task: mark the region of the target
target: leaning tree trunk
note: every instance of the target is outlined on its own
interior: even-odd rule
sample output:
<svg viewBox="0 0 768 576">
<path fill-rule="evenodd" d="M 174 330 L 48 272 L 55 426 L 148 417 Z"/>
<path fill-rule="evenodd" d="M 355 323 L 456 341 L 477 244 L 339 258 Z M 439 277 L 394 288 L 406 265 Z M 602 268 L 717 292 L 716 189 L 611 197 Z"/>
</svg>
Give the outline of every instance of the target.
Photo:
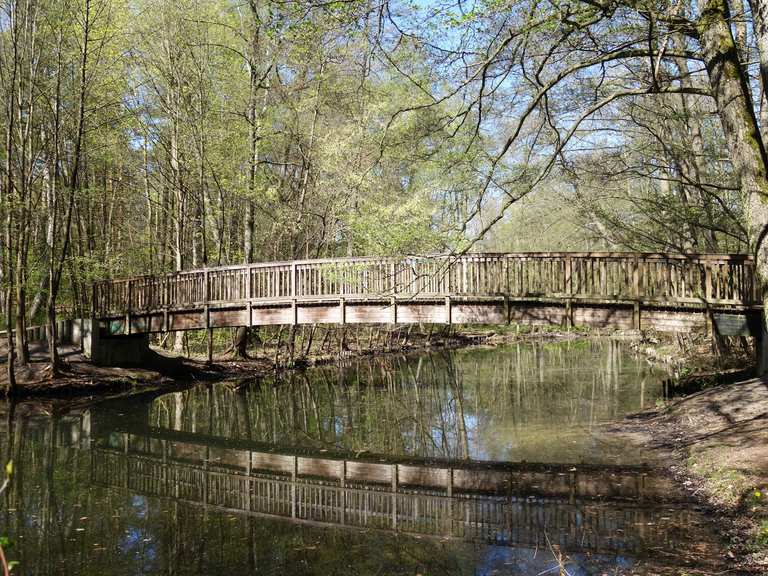
<svg viewBox="0 0 768 576">
<path fill-rule="evenodd" d="M 746 221 L 751 249 L 755 258 L 757 277 L 764 306 L 762 339 L 758 347 L 758 367 L 761 374 L 768 371 L 768 342 L 766 326 L 768 319 L 768 245 L 765 241 L 768 222 L 768 183 L 766 154 L 752 104 L 746 76 L 739 62 L 738 50 L 729 24 L 730 16 L 726 0 L 705 0 L 701 5 L 701 12 L 697 28 L 712 91 L 723 127 L 734 171 L 740 182 L 740 187 L 747 210 Z"/>
</svg>

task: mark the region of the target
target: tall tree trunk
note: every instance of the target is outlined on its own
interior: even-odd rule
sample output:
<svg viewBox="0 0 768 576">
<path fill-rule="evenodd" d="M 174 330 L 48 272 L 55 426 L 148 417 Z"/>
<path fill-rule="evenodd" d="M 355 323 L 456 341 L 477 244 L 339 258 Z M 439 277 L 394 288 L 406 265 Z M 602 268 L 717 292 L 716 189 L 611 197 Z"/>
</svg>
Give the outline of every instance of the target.
<svg viewBox="0 0 768 576">
<path fill-rule="evenodd" d="M 172 185 L 175 202 L 174 235 L 174 243 L 175 271 L 179 272 L 184 269 L 184 230 L 185 208 L 185 196 L 181 183 L 178 141 L 178 107 L 177 105 L 171 131 L 170 154 L 170 163 L 172 175 Z M 174 351 L 178 353 L 182 352 L 184 348 L 184 335 L 183 331 L 177 331 L 174 340 Z"/>
<path fill-rule="evenodd" d="M 763 339 L 758 356 L 761 374 L 768 370 L 768 359 L 765 353 L 768 349 L 768 331 L 765 327 L 768 320 L 768 244 L 764 241 L 768 228 L 768 177 L 766 173 L 766 154 L 751 100 L 748 83 L 739 62 L 739 54 L 729 25 L 730 15 L 726 0 L 707 0 L 702 3 L 698 29 L 711 89 L 717 105 L 734 170 L 739 180 L 747 212 L 746 221 L 751 249 L 756 259 L 756 271 L 761 288 L 764 305 Z"/>
<path fill-rule="evenodd" d="M 7 374 L 6 395 L 12 395 L 16 388 L 15 370 L 14 307 L 14 291 L 15 277 L 14 262 L 15 258 L 14 243 L 16 236 L 14 214 L 15 209 L 16 187 L 13 160 L 15 152 L 14 139 L 13 135 L 15 130 L 14 97 L 18 74 L 19 62 L 19 42 L 18 38 L 19 18 L 18 12 L 15 8 L 10 15 L 11 21 L 10 26 L 12 43 L 11 68 L 8 80 L 8 91 L 6 96 L 5 181 L 5 191 L 3 199 L 6 212 L 5 217 L 5 244 L 3 253 L 4 261 L 3 279 L 5 284 L 4 304 L 5 322 L 7 342 L 7 355 L 6 368 Z"/>
<path fill-rule="evenodd" d="M 72 168 L 70 172 L 69 195 L 63 231 L 63 241 L 61 250 L 57 257 L 55 266 L 50 277 L 50 284 L 47 316 L 48 320 L 49 344 L 49 359 L 51 366 L 51 374 L 54 378 L 59 370 L 59 360 L 56 342 L 57 338 L 56 329 L 56 304 L 65 262 L 70 248 L 72 219 L 77 190 L 80 190 L 83 159 L 83 150 L 85 131 L 85 116 L 88 85 L 88 61 L 90 46 L 92 18 L 91 9 L 91 0 L 85 0 L 84 7 L 82 37 L 78 76 L 78 100 L 77 117 Z M 57 101 L 57 116 L 60 112 L 60 103 Z M 58 148 L 55 156 L 58 160 Z M 56 170 L 58 173 L 58 162 Z"/>
</svg>

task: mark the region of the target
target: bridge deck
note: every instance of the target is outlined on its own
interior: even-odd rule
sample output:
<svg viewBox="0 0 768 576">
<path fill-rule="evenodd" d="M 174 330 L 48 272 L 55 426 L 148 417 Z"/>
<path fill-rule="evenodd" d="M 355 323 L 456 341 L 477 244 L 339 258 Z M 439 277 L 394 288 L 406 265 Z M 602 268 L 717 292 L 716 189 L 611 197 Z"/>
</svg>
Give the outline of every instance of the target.
<svg viewBox="0 0 768 576">
<path fill-rule="evenodd" d="M 512 323 L 607 326 L 625 328 L 685 331 L 715 326 L 723 334 L 752 334 L 761 313 L 752 260 L 747 255 L 606 253 L 471 254 L 462 256 L 418 256 L 402 258 L 344 258 L 253 264 L 188 271 L 171 274 L 101 281 L 93 285 L 92 313 L 113 335 L 232 326 L 326 323 Z"/>
</svg>

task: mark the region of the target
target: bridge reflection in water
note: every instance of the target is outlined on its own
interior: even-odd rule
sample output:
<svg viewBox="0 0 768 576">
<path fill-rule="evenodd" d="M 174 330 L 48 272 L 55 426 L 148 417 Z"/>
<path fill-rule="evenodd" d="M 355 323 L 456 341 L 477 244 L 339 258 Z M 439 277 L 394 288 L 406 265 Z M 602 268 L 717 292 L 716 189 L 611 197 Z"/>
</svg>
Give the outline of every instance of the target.
<svg viewBox="0 0 768 576">
<path fill-rule="evenodd" d="M 658 496 L 672 496 L 668 481 L 655 477 L 651 470 L 634 468 L 549 466 L 527 471 L 512 465 L 487 465 L 483 468 L 448 469 L 455 478 L 460 471 L 463 477 L 481 490 L 465 490 L 449 485 L 442 490 L 435 487 L 397 482 L 401 465 L 280 455 L 274 453 L 272 462 L 291 461 L 296 471 L 288 474 L 219 464 L 218 459 L 253 461 L 258 454 L 218 448 L 213 460 L 210 447 L 123 434 L 123 447 L 94 447 L 91 457 L 92 482 L 106 486 L 121 487 L 133 493 L 162 497 L 231 512 L 282 517 L 308 524 L 384 530 L 427 536 L 483 541 L 495 544 L 544 548 L 554 544 L 568 550 L 601 553 L 631 552 L 634 557 L 676 548 L 680 531 L 688 530 L 693 513 L 681 502 L 660 502 Z M 388 483 L 350 480 L 346 475 L 336 479 L 336 469 L 348 469 L 357 468 L 388 468 L 395 471 Z M 419 476 L 419 466 L 411 462 L 406 468 L 412 477 L 429 478 L 444 476 L 447 469 L 425 464 Z M 601 493 L 586 497 L 582 494 L 597 486 Z M 208 456 L 195 460 L 192 453 L 201 452 Z M 493 474 L 506 480 L 493 484 Z"/>
<path fill-rule="evenodd" d="M 180 392 L 106 401 L 65 415 L 7 415 L 8 428 L 0 427 L 0 456 L 14 460 L 16 471 L 0 521 L 0 532 L 15 541 L 14 554 L 28 573 L 180 573 L 371 574 L 538 574 L 552 570 L 557 556 L 568 559 L 569 574 L 656 574 L 691 567 L 717 567 L 718 544 L 702 515 L 676 491 L 670 481 L 634 457 L 615 462 L 595 460 L 574 441 L 575 433 L 653 402 L 659 393 L 658 377 L 612 344 L 568 345 L 481 350 L 363 363 L 309 372 L 284 381 L 196 387 Z M 564 455 L 587 455 L 587 462 L 568 463 Z M 546 452 L 540 447 L 559 444 L 563 448 Z M 545 463 L 533 463 L 537 451 Z"/>
</svg>

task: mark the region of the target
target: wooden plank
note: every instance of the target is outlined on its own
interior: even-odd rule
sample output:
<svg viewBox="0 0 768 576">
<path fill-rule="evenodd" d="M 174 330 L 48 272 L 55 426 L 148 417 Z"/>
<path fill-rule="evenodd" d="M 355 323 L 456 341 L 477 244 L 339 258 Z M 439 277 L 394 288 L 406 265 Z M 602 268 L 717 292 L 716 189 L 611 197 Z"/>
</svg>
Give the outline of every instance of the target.
<svg viewBox="0 0 768 576">
<path fill-rule="evenodd" d="M 437 487 L 441 488 L 446 486 L 449 480 L 450 474 L 450 468 L 427 467 L 415 465 L 400 464 L 398 468 L 399 485 L 406 485 L 430 487 Z"/>
<path fill-rule="evenodd" d="M 356 481 L 363 481 L 387 484 L 392 482 L 392 466 L 389 464 L 358 461 L 350 461 L 347 461 L 347 480 Z"/>
<path fill-rule="evenodd" d="M 456 324 L 467 324 L 471 323 L 488 324 L 507 324 L 507 319 L 506 310 L 504 306 L 504 302 L 486 303 L 469 303 L 454 301 L 452 307 L 452 322 Z"/>
<path fill-rule="evenodd" d="M 267 470 L 288 473 L 294 472 L 294 465 L 295 457 L 290 455 L 279 454 L 260 452 L 251 452 L 251 467 L 255 470 Z"/>
<path fill-rule="evenodd" d="M 444 321 L 445 314 L 444 309 L 444 305 L 434 304 L 415 303 L 406 301 L 398 304 L 397 311 L 397 323 L 440 323 Z"/>
</svg>

